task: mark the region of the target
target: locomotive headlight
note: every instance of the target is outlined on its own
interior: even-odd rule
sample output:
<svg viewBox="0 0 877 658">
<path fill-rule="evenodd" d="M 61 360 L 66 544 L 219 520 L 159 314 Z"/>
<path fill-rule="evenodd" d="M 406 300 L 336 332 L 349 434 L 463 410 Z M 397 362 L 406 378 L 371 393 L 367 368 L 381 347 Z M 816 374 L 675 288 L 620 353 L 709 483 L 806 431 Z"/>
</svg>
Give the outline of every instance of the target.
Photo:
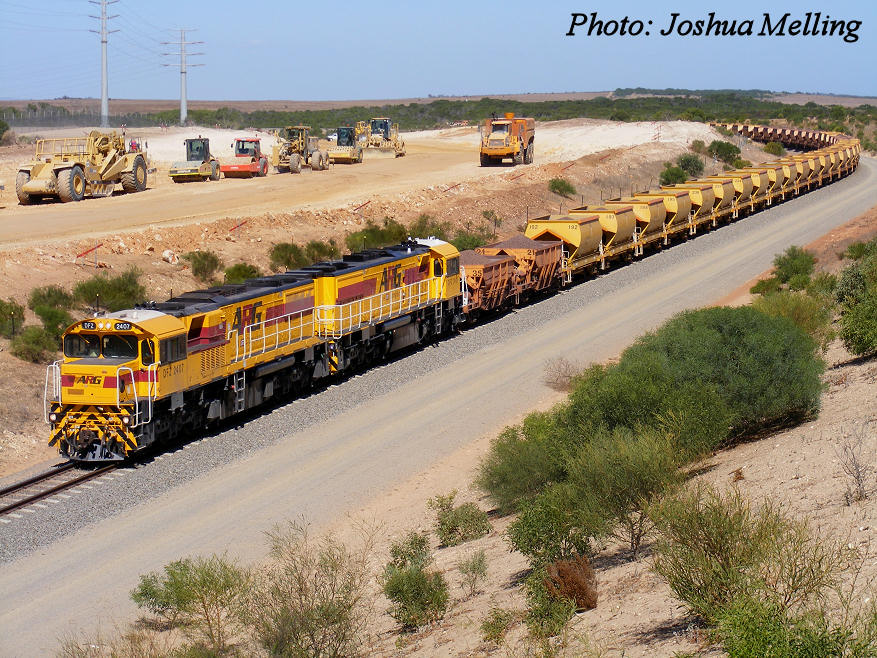
<svg viewBox="0 0 877 658">
<path fill-rule="evenodd" d="M 123 416 L 122 419 L 123 424 L 128 425 L 130 424 L 130 416 Z"/>
<path fill-rule="evenodd" d="M 49 415 L 49 419 L 51 422 L 55 422 L 57 419 L 57 414 L 55 413 L 50 413 Z"/>
</svg>

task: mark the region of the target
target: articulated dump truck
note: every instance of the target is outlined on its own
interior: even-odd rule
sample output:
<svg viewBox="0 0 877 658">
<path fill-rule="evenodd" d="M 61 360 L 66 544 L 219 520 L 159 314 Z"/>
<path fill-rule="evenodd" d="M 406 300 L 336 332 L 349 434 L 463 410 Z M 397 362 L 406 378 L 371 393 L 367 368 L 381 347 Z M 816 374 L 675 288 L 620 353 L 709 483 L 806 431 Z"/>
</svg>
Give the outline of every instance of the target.
<svg viewBox="0 0 877 658">
<path fill-rule="evenodd" d="M 533 147 L 535 128 L 535 119 L 515 117 L 513 113 L 506 113 L 504 118 L 487 118 L 481 126 L 480 161 L 481 166 L 488 166 L 499 164 L 506 158 L 511 158 L 514 164 L 530 164 L 533 160 Z"/>
<path fill-rule="evenodd" d="M 86 196 L 97 197 L 112 195 L 116 184 L 121 183 L 126 194 L 146 190 L 148 172 L 155 172 L 154 168 L 149 168 L 147 155 L 140 140 L 131 139 L 126 146 L 125 138 L 114 132 L 106 134 L 96 130 L 90 132 L 88 137 L 47 139 L 37 140 L 34 160 L 28 164 L 20 166 L 16 177 L 16 191 L 20 205 L 26 205 L 42 198 L 57 197 L 63 202 L 80 201 Z"/>
</svg>

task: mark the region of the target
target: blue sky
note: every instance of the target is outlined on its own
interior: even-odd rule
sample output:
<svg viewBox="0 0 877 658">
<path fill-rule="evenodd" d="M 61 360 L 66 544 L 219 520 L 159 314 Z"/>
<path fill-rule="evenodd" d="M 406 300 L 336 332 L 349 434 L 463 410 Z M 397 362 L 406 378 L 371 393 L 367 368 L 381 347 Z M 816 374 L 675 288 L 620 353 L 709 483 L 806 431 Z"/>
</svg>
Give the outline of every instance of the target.
<svg viewBox="0 0 877 658">
<path fill-rule="evenodd" d="M 822 4 L 823 18 L 861 20 L 857 43 L 845 43 L 840 37 L 694 37 L 660 36 L 656 33 L 670 22 L 670 12 L 680 12 L 680 19 L 703 20 L 711 10 L 724 19 L 753 19 L 758 32 L 766 10 L 776 19 L 788 10 L 792 19 L 803 19 L 805 10 L 820 11 L 820 5 L 740 1 L 709 4 L 684 0 L 666 6 L 650 2 L 508 1 L 500 2 L 368 2 L 330 1 L 308 3 L 291 0 L 187 0 L 119 0 L 108 12 L 120 16 L 110 21 L 109 53 L 111 98 L 179 98 L 179 69 L 161 66 L 180 61 L 161 54 L 176 49 L 160 43 L 180 38 L 177 27 L 199 28 L 188 37 L 206 42 L 195 49 L 206 53 L 189 61 L 206 64 L 189 72 L 189 99 L 287 99 L 302 100 L 398 98 L 451 95 L 610 90 L 620 87 L 749 88 L 877 96 L 877 3 L 842 0 Z M 84 0 L 0 0 L 0 98 L 100 97 L 100 51 L 96 20 L 87 17 L 100 9 Z M 627 37 L 566 36 L 573 11 L 597 12 L 600 19 L 637 19 L 654 21 L 651 36 Z"/>
</svg>

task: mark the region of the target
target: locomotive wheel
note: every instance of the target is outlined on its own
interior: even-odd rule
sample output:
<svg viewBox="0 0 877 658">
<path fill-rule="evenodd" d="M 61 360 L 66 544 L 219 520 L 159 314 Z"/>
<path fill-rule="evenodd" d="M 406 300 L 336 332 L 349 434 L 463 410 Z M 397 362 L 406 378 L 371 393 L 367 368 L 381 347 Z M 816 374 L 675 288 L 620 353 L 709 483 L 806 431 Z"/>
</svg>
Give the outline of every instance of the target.
<svg viewBox="0 0 877 658">
<path fill-rule="evenodd" d="M 86 184 L 85 176 L 82 169 L 79 165 L 75 165 L 69 169 L 65 169 L 57 174 L 57 187 L 58 195 L 62 202 L 80 201 L 84 197 Z"/>
</svg>

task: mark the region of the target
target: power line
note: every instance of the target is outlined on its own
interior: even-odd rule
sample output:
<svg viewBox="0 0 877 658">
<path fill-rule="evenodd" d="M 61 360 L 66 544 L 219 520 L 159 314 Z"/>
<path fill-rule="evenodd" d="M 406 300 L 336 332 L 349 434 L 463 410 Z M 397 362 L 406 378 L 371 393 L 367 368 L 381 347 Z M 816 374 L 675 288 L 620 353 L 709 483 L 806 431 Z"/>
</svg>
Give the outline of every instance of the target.
<svg viewBox="0 0 877 658">
<path fill-rule="evenodd" d="M 180 110 L 180 124 L 184 126 L 187 118 L 187 58 L 193 56 L 203 55 L 203 52 L 191 53 L 186 52 L 186 45 L 204 44 L 204 41 L 186 41 L 185 32 L 197 31 L 193 29 L 180 28 L 180 40 L 177 42 L 163 42 L 163 45 L 179 45 L 179 52 L 175 53 L 163 53 L 166 55 L 179 55 L 180 59 L 180 64 L 164 64 L 164 66 L 179 66 L 181 75 Z M 191 66 L 204 66 L 203 63 L 188 65 Z"/>
</svg>

